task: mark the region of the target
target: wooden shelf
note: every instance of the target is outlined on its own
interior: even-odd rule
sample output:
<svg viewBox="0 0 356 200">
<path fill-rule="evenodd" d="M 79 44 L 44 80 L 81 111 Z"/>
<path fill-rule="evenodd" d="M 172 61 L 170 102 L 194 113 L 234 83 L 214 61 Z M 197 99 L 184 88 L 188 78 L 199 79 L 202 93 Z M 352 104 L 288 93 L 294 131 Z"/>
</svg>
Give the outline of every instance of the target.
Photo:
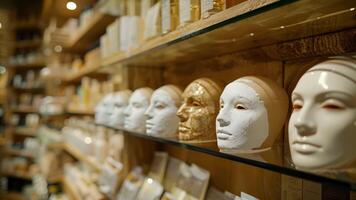
<svg viewBox="0 0 356 200">
<path fill-rule="evenodd" d="M 42 27 L 42 25 L 36 21 L 37 22 L 26 22 L 16 23 L 14 27 L 16 30 L 33 29 L 31 30 L 36 29 L 41 29 Z"/>
<path fill-rule="evenodd" d="M 19 135 L 25 136 L 34 137 L 36 136 L 38 128 L 21 127 L 20 127 L 19 128 L 15 128 L 14 133 L 14 134 Z"/>
<path fill-rule="evenodd" d="M 17 113 L 38 113 L 38 110 L 34 108 L 28 107 L 20 107 L 18 108 L 14 108 L 13 107 L 12 112 Z"/>
<path fill-rule="evenodd" d="M 0 149 L 1 147 L 6 145 L 6 141 L 7 141 L 4 137 L 0 137 Z"/>
<path fill-rule="evenodd" d="M 79 109 L 67 109 L 66 112 L 66 114 L 71 115 L 92 115 L 96 114 L 94 112 L 94 110 L 86 109 L 87 110 Z"/>
<path fill-rule="evenodd" d="M 99 65 L 94 65 L 96 66 L 85 67 L 81 70 L 77 72 L 72 73 L 66 76 L 63 81 L 66 83 L 70 83 L 79 82 L 81 79 L 82 78 L 86 76 L 105 76 L 105 77 L 107 76 L 103 74 L 99 74 L 98 71 L 99 70 L 101 66 Z"/>
<path fill-rule="evenodd" d="M 139 48 L 123 53 L 118 53 L 104 60 L 102 64 L 105 66 L 119 63 L 124 65 L 149 66 L 158 67 L 194 61 L 226 54 L 240 52 L 259 47 L 271 45 L 278 45 L 265 49 L 265 55 L 273 57 L 277 59 L 286 59 L 282 56 L 287 53 L 291 54 L 290 48 L 278 48 L 279 43 L 342 30 L 356 26 L 356 12 L 352 8 L 356 6 L 354 1 L 336 0 L 330 0 L 321 4 L 311 0 L 301 0 L 297 1 L 289 0 L 270 0 L 266 1 L 256 0 L 249 0 L 211 16 L 209 18 L 195 22 L 165 35 L 154 38 L 139 45 Z"/>
<path fill-rule="evenodd" d="M 41 40 L 26 40 L 22 41 L 17 41 L 15 46 L 17 46 L 15 47 L 19 49 L 24 48 L 33 48 L 40 47 L 41 43 L 42 44 Z"/>
<path fill-rule="evenodd" d="M 11 192 L 10 193 L 0 194 L 0 199 L 9 200 L 25 200 L 25 199 L 22 195 L 21 193 Z"/>
<path fill-rule="evenodd" d="M 62 175 L 58 175 L 60 176 L 56 176 L 49 178 L 47 178 L 47 182 L 50 183 L 58 183 L 63 182 L 63 178 L 64 179 Z"/>
<path fill-rule="evenodd" d="M 176 146 L 182 148 L 199 152 L 216 157 L 222 158 L 260 168 L 265 169 L 279 173 L 300 178 L 317 182 L 322 182 L 336 184 L 343 184 L 355 189 L 356 188 L 356 184 L 355 180 L 351 177 L 344 177 L 339 174 L 317 173 L 302 171 L 294 168 L 288 164 L 284 155 L 277 153 L 281 151 L 281 146 L 277 145 L 273 146 L 267 153 L 263 152 L 251 154 L 246 153 L 238 154 L 231 154 L 218 151 L 216 144 L 204 146 L 187 143 L 182 142 L 177 139 L 171 138 L 165 138 L 152 136 L 142 133 L 135 132 L 122 129 L 113 128 L 108 126 L 97 124 L 98 125 L 125 135 L 130 137 L 134 137 L 152 141 L 164 144 Z M 340 173 L 343 174 L 342 170 Z"/>
<path fill-rule="evenodd" d="M 58 142 L 50 144 L 47 146 L 49 149 L 63 149 L 64 147 L 63 143 L 61 142 Z"/>
<path fill-rule="evenodd" d="M 20 179 L 27 180 L 31 181 L 33 176 L 32 174 L 19 172 L 4 172 L 0 173 L 4 176 L 11 177 L 19 178 Z"/>
<path fill-rule="evenodd" d="M 11 89 L 15 90 L 13 91 L 22 92 L 28 92 L 32 93 L 37 92 L 35 93 L 42 92 L 43 92 L 45 88 L 43 87 L 11 87 Z"/>
<path fill-rule="evenodd" d="M 100 171 L 101 168 L 99 164 L 93 159 L 92 159 L 88 156 L 81 153 L 78 149 L 67 143 L 64 143 L 63 146 L 64 150 L 66 151 L 74 157 L 79 160 L 85 163 L 86 163 L 94 169 L 98 171 Z"/>
<path fill-rule="evenodd" d="M 72 51 L 81 51 L 85 50 L 96 40 L 98 40 L 101 35 L 105 33 L 106 29 L 107 26 L 115 20 L 115 17 L 104 14 L 98 11 L 96 11 L 93 15 L 93 16 L 90 20 L 86 25 L 82 26 L 72 35 L 71 36 L 68 43 L 65 47 L 65 50 Z"/>
<path fill-rule="evenodd" d="M 9 148 L 7 148 L 5 152 L 10 155 L 15 156 L 26 157 L 24 158 L 34 159 L 34 155 L 25 151 L 26 150 L 20 150 Z"/>
<path fill-rule="evenodd" d="M 9 64 L 9 68 L 19 70 L 25 70 L 36 69 L 40 69 L 44 67 L 46 66 L 44 65 L 46 65 L 44 61 L 36 61 L 38 62 L 33 62 L 24 64 L 10 65 Z"/>
</svg>

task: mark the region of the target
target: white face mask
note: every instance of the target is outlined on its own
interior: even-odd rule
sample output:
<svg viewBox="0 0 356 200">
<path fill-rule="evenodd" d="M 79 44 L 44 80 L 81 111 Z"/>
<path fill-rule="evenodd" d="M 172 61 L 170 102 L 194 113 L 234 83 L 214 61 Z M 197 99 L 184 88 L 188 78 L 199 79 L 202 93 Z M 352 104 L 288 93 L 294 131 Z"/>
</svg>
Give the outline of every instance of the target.
<svg viewBox="0 0 356 200">
<path fill-rule="evenodd" d="M 143 133 L 145 132 L 145 128 L 146 118 L 144 114 L 148 107 L 150 102 L 150 94 L 149 94 L 145 92 L 141 90 L 143 89 L 137 89 L 132 95 L 129 100 L 129 104 L 126 108 L 124 112 L 125 116 L 124 124 L 124 128 L 133 131 L 135 131 Z"/>
<path fill-rule="evenodd" d="M 125 117 L 124 112 L 126 108 L 128 105 L 128 98 L 130 94 L 129 93 L 125 93 L 119 92 L 113 96 L 113 109 L 112 114 L 110 120 L 110 126 L 117 128 L 123 128 L 124 126 L 124 119 Z"/>
<path fill-rule="evenodd" d="M 342 65 L 327 63 L 322 63 L 308 71 L 299 81 L 292 95 L 293 111 L 289 123 L 289 142 L 292 159 L 297 168 L 310 170 L 314 170 L 341 167 L 356 160 L 356 153 L 355 149 L 356 141 L 356 87 L 355 80 L 356 64 L 353 69 Z"/>
<path fill-rule="evenodd" d="M 267 111 L 263 103 L 256 92 L 249 86 L 241 82 L 235 81 L 226 86 L 220 98 L 220 106 L 221 108 L 216 120 L 217 143 L 220 149 L 231 150 L 251 150 L 255 148 L 260 148 L 263 143 L 268 136 L 268 122 Z"/>
<path fill-rule="evenodd" d="M 166 91 L 162 89 L 157 89 L 153 94 L 151 99 L 151 103 L 145 114 L 147 117 L 146 126 L 147 134 L 152 135 L 166 137 L 174 137 L 177 131 L 179 122 L 179 118 L 176 114 L 178 109 L 172 96 Z"/>
<path fill-rule="evenodd" d="M 113 96 L 112 94 L 108 94 L 99 102 L 95 108 L 95 119 L 96 123 L 106 125 L 108 125 L 110 121 L 111 113 L 112 115 L 113 103 Z"/>
</svg>

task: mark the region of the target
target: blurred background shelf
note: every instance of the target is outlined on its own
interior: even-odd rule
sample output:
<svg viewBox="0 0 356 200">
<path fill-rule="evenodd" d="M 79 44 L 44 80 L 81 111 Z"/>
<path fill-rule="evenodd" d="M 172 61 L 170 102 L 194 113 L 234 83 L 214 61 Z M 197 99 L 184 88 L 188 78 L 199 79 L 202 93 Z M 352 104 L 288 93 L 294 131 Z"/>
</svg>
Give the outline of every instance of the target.
<svg viewBox="0 0 356 200">
<path fill-rule="evenodd" d="M 71 73 L 68 74 L 63 80 L 65 84 L 77 83 L 81 81 L 81 77 L 82 78 L 86 76 L 95 77 L 101 79 L 106 78 L 107 76 L 107 74 L 99 72 L 99 69 L 103 66 L 99 65 L 93 65 L 95 66 L 85 67 L 78 71 Z"/>
<path fill-rule="evenodd" d="M 38 113 L 38 109 L 30 107 L 19 107 L 17 108 L 12 108 L 12 112 L 17 113 Z"/>
<path fill-rule="evenodd" d="M 32 177 L 33 175 L 28 173 L 18 172 L 5 172 L 7 171 L 3 172 L 2 171 L 1 175 L 4 176 L 17 178 L 25 180 L 32 181 Z"/>
<path fill-rule="evenodd" d="M 87 49 L 93 41 L 98 39 L 98 37 L 104 33 L 105 33 L 106 29 L 107 26 L 115 20 L 115 17 L 105 14 L 102 13 L 98 11 L 94 11 L 93 17 L 91 19 L 87 24 L 83 26 L 77 31 L 72 35 L 71 35 L 68 43 L 65 47 L 65 50 L 70 51 L 79 52 Z"/>
<path fill-rule="evenodd" d="M 100 171 L 101 167 L 93 158 L 91 158 L 87 155 L 82 154 L 77 148 L 67 143 L 64 143 L 63 146 L 64 150 L 77 159 L 85 163 L 86 163 L 94 169 L 98 171 Z"/>
<path fill-rule="evenodd" d="M 25 200 L 25 199 L 21 193 L 13 192 L 8 192 L 10 193 L 0 194 L 0 199 L 7 200 Z"/>
<path fill-rule="evenodd" d="M 69 108 L 71 109 L 67 109 L 66 112 L 67 115 L 93 115 L 95 114 L 94 110 L 86 109 L 77 109 Z"/>
<path fill-rule="evenodd" d="M 44 26 L 42 24 L 37 21 L 33 21 L 31 22 L 18 22 L 14 24 L 14 28 L 16 31 L 31 30 L 36 29 L 40 29 Z"/>
<path fill-rule="evenodd" d="M 23 157 L 31 159 L 34 159 L 34 155 L 31 153 L 25 151 L 27 150 L 23 150 L 15 149 L 8 147 L 5 151 L 8 155 L 17 156 Z"/>
<path fill-rule="evenodd" d="M 44 67 L 45 67 L 46 63 L 43 61 L 39 61 L 37 62 L 33 62 L 25 64 L 9 65 L 9 68 L 14 69 L 19 71 L 22 70 L 23 70 L 40 69 Z"/>
<path fill-rule="evenodd" d="M 19 135 L 33 137 L 35 137 L 37 133 L 37 129 L 39 128 L 25 127 L 18 127 L 14 129 L 14 134 Z"/>
<path fill-rule="evenodd" d="M 20 41 L 16 42 L 15 48 L 16 47 L 18 49 L 34 48 L 40 47 L 42 44 L 41 40 L 22 40 L 24 41 Z"/>
<path fill-rule="evenodd" d="M 33 93 L 37 93 L 42 92 L 46 89 L 43 87 L 11 87 L 11 89 L 17 92 L 22 92 Z"/>
</svg>

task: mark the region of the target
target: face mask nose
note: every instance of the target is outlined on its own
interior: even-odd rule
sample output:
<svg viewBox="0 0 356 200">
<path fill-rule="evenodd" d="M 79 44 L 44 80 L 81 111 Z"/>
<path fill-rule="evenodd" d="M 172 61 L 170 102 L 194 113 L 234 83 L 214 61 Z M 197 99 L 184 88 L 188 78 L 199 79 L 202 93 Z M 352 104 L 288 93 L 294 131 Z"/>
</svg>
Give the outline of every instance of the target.
<svg viewBox="0 0 356 200">
<path fill-rule="evenodd" d="M 147 118 L 148 119 L 152 119 L 153 117 L 153 106 L 149 106 L 145 113 L 145 115 Z"/>
<path fill-rule="evenodd" d="M 305 107 L 303 107 L 299 112 L 295 122 L 294 125 L 298 132 L 301 136 L 307 136 L 315 134 L 316 130 L 316 125 L 314 121 L 314 116 L 313 118 L 311 108 Z"/>
<path fill-rule="evenodd" d="M 230 125 L 231 122 L 228 119 L 225 115 L 225 113 L 221 110 L 218 115 L 217 118 L 218 124 L 219 122 L 220 127 L 225 127 L 229 125 Z"/>
<path fill-rule="evenodd" d="M 177 116 L 179 117 L 181 122 L 187 121 L 188 117 L 188 115 L 186 111 L 186 104 L 183 104 L 179 109 L 177 112 Z"/>
<path fill-rule="evenodd" d="M 128 105 L 124 111 L 124 116 L 127 117 L 130 115 L 131 109 L 130 107 L 132 106 Z"/>
</svg>

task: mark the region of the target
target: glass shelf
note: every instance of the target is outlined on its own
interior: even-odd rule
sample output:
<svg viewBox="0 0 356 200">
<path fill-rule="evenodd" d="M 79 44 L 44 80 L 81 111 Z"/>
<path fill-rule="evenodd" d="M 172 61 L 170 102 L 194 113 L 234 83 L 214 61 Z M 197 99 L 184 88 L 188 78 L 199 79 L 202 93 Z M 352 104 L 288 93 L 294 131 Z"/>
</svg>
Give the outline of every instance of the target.
<svg viewBox="0 0 356 200">
<path fill-rule="evenodd" d="M 350 189 L 356 191 L 356 174 L 353 174 L 353 177 L 345 173 L 340 172 L 336 173 L 316 173 L 304 171 L 299 170 L 294 167 L 289 156 L 284 155 L 283 145 L 275 145 L 272 149 L 265 152 L 260 153 L 248 154 L 232 154 L 221 152 L 215 147 L 207 147 L 197 146 L 192 144 L 184 143 L 176 139 L 168 138 L 163 138 L 151 136 L 145 134 L 134 132 L 123 129 L 118 129 L 103 125 L 97 124 L 98 125 L 115 131 L 126 135 L 144 139 L 164 144 L 172 145 L 177 146 L 182 148 L 199 152 L 241 163 L 260 168 L 299 178 L 322 183 L 336 184 L 341 185 Z"/>
<path fill-rule="evenodd" d="M 169 33 L 154 38 L 144 42 L 137 47 L 126 52 L 118 52 L 102 60 L 103 67 L 115 64 L 120 64 L 130 66 L 156 67 L 169 66 L 173 63 L 186 63 L 192 61 L 219 55 L 225 55 L 230 53 L 243 52 L 264 46 L 264 55 L 274 59 L 283 60 L 306 56 L 313 54 L 318 54 L 323 53 L 310 47 L 310 45 L 316 45 L 313 39 L 307 40 L 305 38 L 327 34 L 331 34 L 338 31 L 350 29 L 356 26 L 355 17 L 356 13 L 355 9 L 356 5 L 355 1 L 341 0 L 329 0 L 322 3 L 311 0 L 270 0 L 266 1 L 252 0 L 248 0 L 215 14 L 204 20 L 199 20 Z M 302 39 L 303 37 L 302 46 L 300 41 L 295 44 L 289 42 Z M 301 49 L 290 51 L 293 44 L 297 48 Z"/>
</svg>

